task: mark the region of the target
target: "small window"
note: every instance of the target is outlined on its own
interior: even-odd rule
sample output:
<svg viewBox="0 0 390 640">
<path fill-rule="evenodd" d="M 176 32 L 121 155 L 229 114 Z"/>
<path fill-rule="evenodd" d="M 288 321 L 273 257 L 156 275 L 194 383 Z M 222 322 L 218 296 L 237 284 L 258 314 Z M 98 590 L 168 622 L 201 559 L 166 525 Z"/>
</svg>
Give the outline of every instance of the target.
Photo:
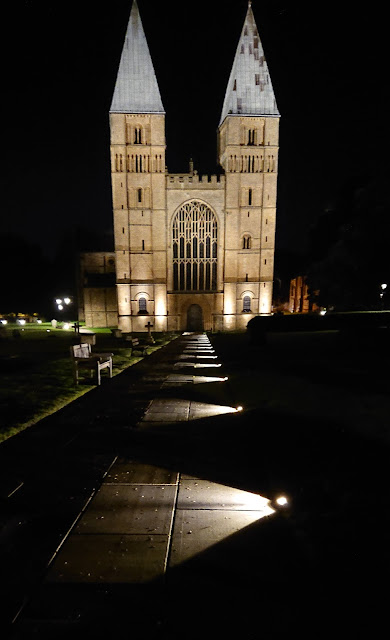
<svg viewBox="0 0 390 640">
<path fill-rule="evenodd" d="M 243 238 L 242 248 L 245 249 L 250 249 L 251 247 L 251 238 L 249 235 L 245 235 Z"/>
<path fill-rule="evenodd" d="M 252 188 L 249 188 L 248 191 L 248 205 L 252 205 L 253 201 L 253 192 Z"/>
<path fill-rule="evenodd" d="M 142 188 L 140 188 L 138 189 L 137 190 L 138 203 L 142 203 Z"/>
<path fill-rule="evenodd" d="M 257 73 L 255 75 L 255 83 L 256 85 L 260 85 L 260 75 L 261 74 Z"/>
<path fill-rule="evenodd" d="M 142 142 L 142 131 L 141 127 L 137 126 L 139 127 L 135 127 L 134 132 L 134 144 L 141 144 Z"/>
<path fill-rule="evenodd" d="M 251 311 L 251 297 L 247 295 L 243 297 L 243 312 L 246 313 L 250 313 Z"/>
<path fill-rule="evenodd" d="M 145 297 L 140 297 L 138 301 L 139 310 L 138 313 L 140 315 L 146 315 L 147 313 L 147 301 Z"/>
<path fill-rule="evenodd" d="M 255 143 L 255 135 L 256 137 L 255 129 L 249 129 L 248 132 L 248 146 L 253 146 Z"/>
</svg>

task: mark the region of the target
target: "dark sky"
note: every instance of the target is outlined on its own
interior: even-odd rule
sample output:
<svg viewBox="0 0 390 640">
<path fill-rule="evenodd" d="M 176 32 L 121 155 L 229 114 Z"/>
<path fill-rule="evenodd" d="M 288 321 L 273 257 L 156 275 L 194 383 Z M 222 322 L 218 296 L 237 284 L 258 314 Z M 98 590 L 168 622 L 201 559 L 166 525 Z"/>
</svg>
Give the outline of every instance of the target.
<svg viewBox="0 0 390 640">
<path fill-rule="evenodd" d="M 3 105 L 1 194 L 1 231 L 17 231 L 33 242 L 39 242 L 49 255 L 53 255 L 62 236 L 76 225 L 93 227 L 109 236 L 112 225 L 110 181 L 108 113 L 132 0 L 58 2 L 13 0 L 2 19 Z M 304 248 L 308 226 L 324 208 L 330 206 L 343 184 L 351 177 L 388 166 L 389 127 L 388 62 L 385 4 L 372 2 L 365 11 L 350 2 L 350 11 L 338 1 L 312 3 L 253 0 L 253 9 L 271 75 L 278 106 L 281 113 L 277 248 Z M 228 79 L 247 8 L 247 0 L 138 1 L 166 113 L 167 163 L 169 171 L 185 171 L 192 155 L 199 173 L 213 173 L 216 167 L 216 133 Z"/>
</svg>

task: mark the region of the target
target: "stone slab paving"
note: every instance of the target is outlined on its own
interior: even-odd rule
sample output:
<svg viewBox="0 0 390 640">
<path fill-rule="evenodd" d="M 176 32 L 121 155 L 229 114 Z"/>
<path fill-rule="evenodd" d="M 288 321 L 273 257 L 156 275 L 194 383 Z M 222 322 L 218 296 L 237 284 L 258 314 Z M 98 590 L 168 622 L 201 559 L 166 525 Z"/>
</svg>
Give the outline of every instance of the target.
<svg viewBox="0 0 390 640">
<path fill-rule="evenodd" d="M 273 511 L 267 499 L 257 495 L 234 488 L 188 476 L 182 476 L 178 496 L 170 559 L 170 567 L 175 567 L 180 565 L 264 517 L 271 515 Z"/>
<path fill-rule="evenodd" d="M 72 535 L 66 542 L 58 558 L 51 569 L 47 577 L 47 583 L 88 584 L 106 584 L 118 583 L 139 584 L 146 583 L 159 578 L 164 574 L 168 544 L 168 535 L 153 536 L 144 534 L 100 534 Z"/>
<path fill-rule="evenodd" d="M 103 484 L 65 542 L 49 571 L 47 581 L 53 583 L 59 582 L 78 583 L 102 583 L 109 582 L 144 583 L 162 576 L 165 570 L 177 491 L 178 487 L 178 473 L 151 465 L 119 460 L 110 469 Z"/>
<path fill-rule="evenodd" d="M 171 574 L 207 550 L 219 545 L 273 512 L 267 500 L 244 491 L 187 475 L 180 476 L 180 470 L 174 470 L 119 457 L 108 471 L 103 483 L 60 548 L 48 571 L 41 596 L 31 603 L 19 629 L 27 629 L 27 634 L 14 637 L 29 637 L 33 625 L 38 631 L 51 620 L 53 624 L 64 620 L 67 615 L 66 601 L 73 621 L 85 614 L 85 609 L 96 607 L 97 592 L 93 591 L 77 600 L 76 584 L 81 588 L 101 585 L 110 593 L 109 585 L 126 586 L 152 585 L 162 581 L 169 585 Z M 200 363 L 195 360 L 210 342 L 203 336 L 200 340 L 184 339 L 175 359 L 154 373 L 153 383 L 160 381 L 161 396 L 156 386 L 156 396 L 150 403 L 139 425 L 140 430 L 151 424 L 155 426 L 180 422 L 186 422 L 236 411 L 229 404 L 226 392 L 226 405 L 221 405 L 221 388 L 219 384 L 218 404 L 171 396 L 175 386 L 182 389 L 197 383 L 223 382 L 224 378 L 215 376 L 217 369 L 206 363 Z M 179 361 L 188 343 L 193 347 L 199 345 L 192 361 Z M 202 368 L 202 375 L 178 374 L 174 370 L 183 365 L 187 367 Z M 140 628 L 148 605 L 143 602 L 138 615 Z M 137 620 L 137 612 L 132 608 L 132 621 Z M 57 600 L 52 589 L 59 590 Z"/>
<path fill-rule="evenodd" d="M 177 485 L 178 479 L 178 473 L 170 470 L 157 467 L 153 465 L 146 464 L 131 460 L 117 460 L 108 472 L 105 479 L 105 485 L 115 484 L 142 485 Z"/>
</svg>

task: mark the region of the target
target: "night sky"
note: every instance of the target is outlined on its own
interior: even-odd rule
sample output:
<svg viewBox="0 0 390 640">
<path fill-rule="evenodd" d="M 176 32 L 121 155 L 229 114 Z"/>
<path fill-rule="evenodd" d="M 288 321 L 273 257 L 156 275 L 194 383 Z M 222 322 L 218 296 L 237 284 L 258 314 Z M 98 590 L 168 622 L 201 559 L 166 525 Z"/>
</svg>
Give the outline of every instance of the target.
<svg viewBox="0 0 390 640">
<path fill-rule="evenodd" d="M 54 255 L 61 238 L 76 226 L 95 227 L 110 242 L 112 230 L 108 115 L 132 0 L 92 2 L 13 1 L 3 17 L 2 34 L 3 90 L 1 230 L 18 232 L 30 241 L 39 243 L 47 255 Z M 348 179 L 388 168 L 389 132 L 388 60 L 385 5 L 371 2 L 368 14 L 351 3 L 349 12 L 339 2 L 313 3 L 253 0 L 252 5 L 281 114 L 278 213 L 276 250 L 305 247 L 308 227 L 324 209 L 329 208 Z M 139 6 L 166 113 L 167 163 L 169 172 L 186 171 L 191 156 L 199 173 L 213 173 L 216 169 L 216 134 L 229 75 L 247 8 L 247 1 L 200 0 L 192 2 L 139 0 Z"/>
</svg>

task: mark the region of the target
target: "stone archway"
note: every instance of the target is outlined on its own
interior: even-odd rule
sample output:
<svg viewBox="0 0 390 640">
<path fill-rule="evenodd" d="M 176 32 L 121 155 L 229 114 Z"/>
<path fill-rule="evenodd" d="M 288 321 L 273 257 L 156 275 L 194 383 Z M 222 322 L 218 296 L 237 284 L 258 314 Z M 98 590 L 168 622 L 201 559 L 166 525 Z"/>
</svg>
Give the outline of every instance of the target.
<svg viewBox="0 0 390 640">
<path fill-rule="evenodd" d="M 187 331 L 196 332 L 203 332 L 203 312 L 202 307 L 198 304 L 192 304 L 188 307 L 187 314 Z"/>
</svg>

